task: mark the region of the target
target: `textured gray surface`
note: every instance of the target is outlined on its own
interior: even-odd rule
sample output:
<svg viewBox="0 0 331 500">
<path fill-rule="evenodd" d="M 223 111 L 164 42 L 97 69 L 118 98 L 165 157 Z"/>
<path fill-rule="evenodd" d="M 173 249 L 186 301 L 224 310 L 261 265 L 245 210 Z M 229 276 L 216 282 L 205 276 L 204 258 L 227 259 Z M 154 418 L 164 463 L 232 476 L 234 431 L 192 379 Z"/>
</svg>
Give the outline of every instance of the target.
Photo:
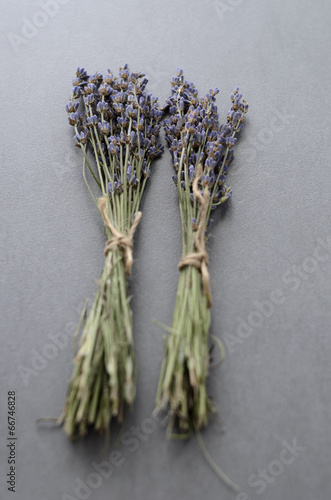
<svg viewBox="0 0 331 500">
<path fill-rule="evenodd" d="M 34 420 L 43 415 L 59 415 L 72 369 L 72 340 L 46 365 L 24 380 L 17 369 L 21 365 L 32 368 L 34 357 L 50 343 L 49 335 L 66 332 L 77 322 L 84 298 L 94 296 L 95 280 L 103 267 L 103 227 L 82 180 L 80 153 L 74 146 L 64 109 L 76 66 L 102 71 L 128 63 L 132 69 L 146 71 L 150 80 L 150 89 L 164 100 L 170 91 L 169 79 L 180 65 L 187 79 L 194 81 L 201 94 L 216 85 L 222 90 L 217 99 L 223 118 L 229 106 L 229 93 L 238 84 L 250 105 L 247 126 L 238 144 L 229 180 L 234 194 L 225 216 L 216 218 L 209 244 L 214 302 L 212 333 L 237 341 L 227 352 L 226 362 L 210 374 L 209 390 L 217 403 L 225 433 L 212 424 L 204 434 L 205 443 L 217 463 L 245 492 L 238 500 L 256 499 L 329 500 L 331 491 L 330 382 L 330 289 L 331 235 L 330 222 L 330 115 L 327 108 L 329 79 L 330 2 L 301 0 L 269 2 L 262 0 L 187 1 L 61 1 L 44 17 L 37 1 L 2 2 L 1 107 L 2 111 L 1 198 L 1 349 L 0 353 L 1 499 L 50 500 L 81 498 L 75 490 L 78 478 L 86 482 L 93 469 L 92 462 L 102 460 L 102 440 L 93 436 L 72 446 L 60 430 L 38 429 Z M 180 230 L 177 197 L 171 178 L 170 158 L 167 152 L 156 165 L 143 204 L 143 218 L 135 239 L 135 263 L 132 283 L 135 339 L 139 370 L 137 401 L 125 427 L 130 434 L 151 415 L 162 356 L 162 332 L 150 322 L 152 317 L 170 325 L 178 277 L 177 264 L 180 254 Z M 85 498 L 134 500 L 197 499 L 235 499 L 207 466 L 194 439 L 187 443 L 165 442 L 163 429 L 159 427 L 137 446 L 119 446 L 125 462 Z M 6 393 L 14 388 L 18 395 L 18 471 L 17 494 L 6 491 Z M 258 303 L 276 297 L 278 289 L 284 298 L 272 307 L 270 317 L 251 316 Z M 238 335 L 238 319 L 262 322 L 242 340 Z M 268 481 L 262 494 L 253 474 L 269 466 Z M 294 439 L 302 449 L 297 456 L 282 453 L 284 440 L 292 444 Z M 273 461 L 285 456 L 292 463 L 282 466 Z M 45 26 L 33 28 L 28 22 Z"/>
</svg>

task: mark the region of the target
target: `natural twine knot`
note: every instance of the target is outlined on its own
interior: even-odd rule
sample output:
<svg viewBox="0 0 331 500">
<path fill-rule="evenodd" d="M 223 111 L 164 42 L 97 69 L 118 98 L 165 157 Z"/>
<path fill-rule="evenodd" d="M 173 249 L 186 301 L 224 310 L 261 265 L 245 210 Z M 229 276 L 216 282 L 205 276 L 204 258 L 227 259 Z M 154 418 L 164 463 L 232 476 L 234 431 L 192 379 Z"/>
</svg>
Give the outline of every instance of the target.
<svg viewBox="0 0 331 500">
<path fill-rule="evenodd" d="M 197 251 L 189 254 L 182 258 L 179 263 L 179 269 L 191 265 L 200 270 L 202 278 L 203 291 L 207 298 L 208 308 L 212 307 L 212 300 L 210 284 L 210 277 L 208 269 L 208 255 L 205 249 L 205 232 L 210 196 L 208 188 L 205 186 L 202 196 L 198 188 L 198 183 L 202 175 L 202 166 L 200 162 L 198 167 L 196 176 L 193 183 L 193 193 L 198 200 L 201 208 L 199 222 L 195 236 L 194 245 Z"/>
<path fill-rule="evenodd" d="M 137 227 L 140 221 L 142 214 L 141 212 L 137 212 L 136 214 L 128 235 L 123 234 L 118 231 L 113 225 L 110 220 L 107 213 L 107 201 L 105 197 L 101 197 L 98 201 L 99 208 L 105 223 L 111 232 L 113 236 L 108 239 L 104 251 L 106 256 L 111 249 L 122 249 L 124 253 L 125 265 L 125 270 L 127 275 L 130 275 L 132 270 L 133 258 L 132 252 L 133 248 L 133 237 Z"/>
</svg>

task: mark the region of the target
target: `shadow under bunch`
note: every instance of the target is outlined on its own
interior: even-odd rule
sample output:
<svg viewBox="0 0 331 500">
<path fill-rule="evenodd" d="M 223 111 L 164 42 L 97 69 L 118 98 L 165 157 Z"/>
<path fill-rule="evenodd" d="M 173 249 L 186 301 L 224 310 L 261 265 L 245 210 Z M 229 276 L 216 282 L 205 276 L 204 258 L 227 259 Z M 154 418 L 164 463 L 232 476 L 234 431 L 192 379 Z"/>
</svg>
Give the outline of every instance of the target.
<svg viewBox="0 0 331 500">
<path fill-rule="evenodd" d="M 225 183 L 229 165 L 234 157 L 233 148 L 237 140 L 236 136 L 244 126 L 244 116 L 248 110 L 248 104 L 243 100 L 238 88 L 231 94 L 232 104 L 227 116 L 227 123 L 219 125 L 218 121 L 219 117 L 215 99 L 218 89 L 211 90 L 203 97 L 199 98 L 197 90 L 192 83 L 184 79 L 182 70 L 179 70 L 176 77 L 172 79 L 172 95 L 167 101 L 170 117 L 164 121 L 164 128 L 175 171 L 173 179 L 178 191 L 182 230 L 182 257 L 179 264 L 180 275 L 173 319 L 166 344 L 156 400 L 157 407 L 161 409 L 169 408 L 170 417 L 169 433 L 177 423 L 180 433 L 186 435 L 206 425 L 210 413 L 215 412 L 215 408 L 207 394 L 206 383 L 209 366 L 209 344 L 210 310 L 212 303 L 208 265 L 208 256 L 205 243 L 211 212 L 231 197 L 232 191 Z"/>
<path fill-rule="evenodd" d="M 132 73 L 126 64 L 115 76 L 110 70 L 104 75 L 97 73 L 89 76 L 84 69 L 78 68 L 73 84 L 70 100 L 66 107 L 70 124 L 75 128 L 75 143 L 83 152 L 83 176 L 92 198 L 102 217 L 107 237 L 104 268 L 98 281 L 98 289 L 89 314 L 84 311 L 80 347 L 74 361 L 74 368 L 61 421 L 67 434 L 72 438 L 84 435 L 90 426 L 100 432 L 108 430 L 111 417 L 122 420 L 125 405 L 132 406 L 136 390 L 136 368 L 133 344 L 132 319 L 127 281 L 132 269 L 133 236 L 141 218 L 139 207 L 147 180 L 151 173 L 151 162 L 162 154 L 163 146 L 157 143 L 163 111 L 158 107 L 157 99 L 144 91 L 147 81 L 142 73 Z M 86 166 L 90 172 L 90 177 L 98 186 L 101 197 L 95 200 L 86 175 Z M 94 155 L 95 164 L 91 165 L 87 153 L 89 149 Z"/>
</svg>

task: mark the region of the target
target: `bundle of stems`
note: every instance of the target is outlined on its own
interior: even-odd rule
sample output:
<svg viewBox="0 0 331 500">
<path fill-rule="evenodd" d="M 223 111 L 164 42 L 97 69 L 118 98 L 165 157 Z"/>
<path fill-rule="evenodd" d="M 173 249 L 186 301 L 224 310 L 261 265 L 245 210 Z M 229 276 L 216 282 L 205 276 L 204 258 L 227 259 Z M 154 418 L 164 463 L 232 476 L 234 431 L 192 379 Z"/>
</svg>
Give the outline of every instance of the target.
<svg viewBox="0 0 331 500">
<path fill-rule="evenodd" d="M 74 370 L 68 389 L 66 401 L 61 419 L 65 431 L 72 439 L 85 434 L 90 426 L 101 433 L 108 429 L 112 416 L 121 423 L 125 406 L 132 406 L 136 390 L 136 366 L 134 352 L 132 328 L 132 315 L 128 290 L 128 280 L 132 266 L 133 237 L 141 216 L 139 207 L 146 184 L 151 172 L 151 162 L 161 154 L 164 147 L 156 143 L 163 111 L 158 107 L 157 98 L 145 92 L 146 80 L 142 73 L 131 73 L 126 64 L 115 77 L 110 70 L 104 75 L 97 73 L 89 76 L 84 69 L 78 67 L 69 103 L 66 107 L 70 124 L 74 126 L 76 134 L 74 138 L 83 155 L 83 174 L 85 182 L 95 204 L 99 210 L 103 220 L 107 237 L 104 268 L 98 281 L 98 289 L 89 314 L 84 310 L 78 330 L 83 329 L 79 349 L 74 361 Z M 100 190 L 102 196 L 96 200 L 87 181 L 86 166 Z M 94 154 L 95 164 L 89 161 L 88 149 Z"/>
<path fill-rule="evenodd" d="M 197 90 L 192 83 L 184 80 L 182 69 L 178 71 L 177 76 L 172 79 L 172 95 L 167 101 L 170 117 L 163 122 L 167 141 L 176 173 L 173 178 L 178 190 L 182 232 L 182 257 L 179 264 L 180 275 L 173 319 L 165 349 L 156 399 L 157 408 L 169 410 L 169 424 L 168 431 L 171 436 L 174 425 L 178 426 L 180 434 L 184 437 L 206 425 L 210 414 L 216 412 L 215 407 L 207 393 L 206 383 L 210 362 L 209 335 L 212 301 L 208 268 L 208 256 L 205 244 L 211 211 L 228 199 L 232 193 L 225 183 L 229 165 L 233 158 L 233 147 L 236 141 L 236 136 L 243 127 L 245 114 L 248 110 L 248 105 L 242 98 L 238 88 L 231 94 L 232 106 L 228 113 L 226 125 L 219 125 L 217 107 L 214 100 L 219 89 L 212 90 L 199 100 Z"/>
</svg>

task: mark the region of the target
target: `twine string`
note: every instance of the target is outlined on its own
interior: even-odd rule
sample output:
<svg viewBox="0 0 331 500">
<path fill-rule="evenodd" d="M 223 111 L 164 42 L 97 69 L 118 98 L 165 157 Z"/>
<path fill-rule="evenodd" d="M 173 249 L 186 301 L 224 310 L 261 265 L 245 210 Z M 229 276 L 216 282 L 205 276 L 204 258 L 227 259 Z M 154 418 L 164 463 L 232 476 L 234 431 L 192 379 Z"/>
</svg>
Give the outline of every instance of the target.
<svg viewBox="0 0 331 500">
<path fill-rule="evenodd" d="M 132 252 L 133 248 L 133 237 L 141 218 L 142 214 L 140 211 L 136 213 L 133 223 L 131 227 L 128 235 L 123 234 L 115 228 L 111 222 L 107 213 L 107 202 L 105 197 L 101 197 L 98 201 L 100 211 L 105 223 L 113 235 L 107 240 L 104 252 L 105 252 L 105 256 L 113 249 L 121 248 L 124 254 L 125 266 L 125 270 L 128 275 L 132 274 L 131 273 L 133 261 L 133 256 Z"/>
<path fill-rule="evenodd" d="M 207 298 L 209 309 L 212 305 L 212 300 L 210 282 L 210 277 L 208 269 L 208 255 L 205 248 L 205 232 L 210 196 L 209 191 L 207 187 L 204 188 L 203 194 L 201 194 L 198 188 L 198 182 L 200 181 L 202 174 L 202 166 L 200 162 L 198 167 L 196 176 L 193 183 L 193 193 L 201 206 L 199 223 L 197 228 L 194 240 L 194 245 L 197 251 L 186 255 L 180 261 L 178 266 L 180 270 L 185 267 L 190 265 L 195 267 L 201 271 L 203 291 Z"/>
</svg>

